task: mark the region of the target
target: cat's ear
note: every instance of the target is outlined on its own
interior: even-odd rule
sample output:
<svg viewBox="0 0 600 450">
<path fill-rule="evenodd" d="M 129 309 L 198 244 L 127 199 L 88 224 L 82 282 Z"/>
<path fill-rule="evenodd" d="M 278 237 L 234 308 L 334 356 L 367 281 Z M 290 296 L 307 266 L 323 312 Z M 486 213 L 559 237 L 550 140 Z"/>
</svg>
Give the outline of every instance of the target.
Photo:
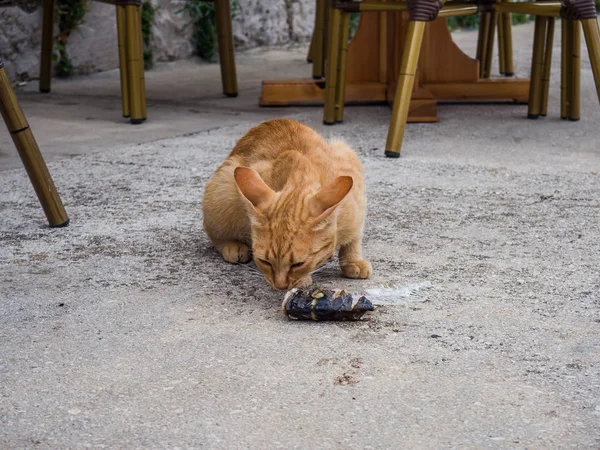
<svg viewBox="0 0 600 450">
<path fill-rule="evenodd" d="M 328 217 L 333 211 L 337 205 L 341 202 L 351 189 L 353 185 L 353 179 L 349 176 L 341 176 L 336 178 L 311 197 L 309 201 L 309 207 L 312 216 L 317 218 L 317 223 Z"/>
<path fill-rule="evenodd" d="M 245 167 L 237 167 L 234 171 L 234 176 L 237 186 L 244 197 L 258 210 L 264 208 L 272 199 L 275 195 L 274 191 L 270 189 L 257 172 L 253 169 Z"/>
</svg>

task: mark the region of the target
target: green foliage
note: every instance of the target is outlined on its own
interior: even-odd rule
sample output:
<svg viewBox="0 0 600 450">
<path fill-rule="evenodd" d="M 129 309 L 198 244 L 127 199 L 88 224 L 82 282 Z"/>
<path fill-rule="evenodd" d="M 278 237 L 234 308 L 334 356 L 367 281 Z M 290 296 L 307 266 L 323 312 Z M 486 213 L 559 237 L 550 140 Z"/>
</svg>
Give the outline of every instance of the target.
<svg viewBox="0 0 600 450">
<path fill-rule="evenodd" d="M 150 0 L 144 0 L 141 7 L 141 17 L 142 23 L 141 27 L 143 43 L 143 47 L 144 69 L 147 70 L 153 66 L 153 55 L 151 46 L 152 32 L 154 17 L 158 7 L 153 6 Z"/>
<path fill-rule="evenodd" d="M 360 21 L 360 13 L 350 13 L 350 26 L 349 28 L 350 30 L 349 35 L 351 39 L 354 35 Z"/>
<path fill-rule="evenodd" d="M 480 21 L 480 17 L 479 13 L 474 15 L 467 16 L 449 17 L 447 20 L 448 26 L 450 30 L 463 29 L 471 30 L 479 28 Z"/>
<path fill-rule="evenodd" d="M 595 0 L 596 9 L 599 11 L 600 11 L 600 0 Z"/>
<path fill-rule="evenodd" d="M 191 18 L 191 22 L 185 26 L 193 26 L 192 42 L 195 48 L 197 55 L 204 60 L 212 62 L 216 61 L 217 47 L 216 21 L 215 14 L 214 3 L 197 0 L 187 0 L 182 9 L 176 12 L 179 13 L 186 12 Z M 235 17 L 240 7 L 239 0 L 231 0 L 232 18 Z"/>
<path fill-rule="evenodd" d="M 447 19 L 449 29 L 453 31 L 453 30 L 460 29 L 473 30 L 478 28 L 480 23 L 480 15 L 476 13 L 476 15 L 453 17 Z M 522 24 L 530 22 L 534 20 L 534 16 L 523 14 L 518 13 L 514 13 L 512 16 L 512 24 L 515 25 Z"/>
<path fill-rule="evenodd" d="M 56 37 L 55 53 L 53 55 L 53 61 L 57 62 L 56 69 L 56 75 L 59 77 L 67 77 L 71 75 L 72 71 L 72 61 L 68 54 L 67 49 L 68 39 L 71 34 L 84 20 L 85 13 L 87 12 L 87 0 L 57 0 L 55 4 L 55 10 L 58 21 L 59 34 Z"/>
<path fill-rule="evenodd" d="M 536 17 L 532 15 L 528 15 L 520 13 L 516 14 L 517 13 L 513 13 L 512 16 L 512 24 L 514 25 L 523 24 L 534 21 Z"/>
</svg>

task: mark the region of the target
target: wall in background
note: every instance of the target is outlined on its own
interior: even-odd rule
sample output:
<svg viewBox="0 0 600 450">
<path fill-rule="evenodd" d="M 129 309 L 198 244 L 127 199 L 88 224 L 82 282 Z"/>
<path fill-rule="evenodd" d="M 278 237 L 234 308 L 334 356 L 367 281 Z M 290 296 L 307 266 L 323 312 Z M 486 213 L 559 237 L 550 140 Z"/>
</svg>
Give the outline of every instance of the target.
<svg viewBox="0 0 600 450">
<path fill-rule="evenodd" d="M 234 40 L 238 49 L 261 46 L 284 45 L 290 43 L 307 41 L 310 37 L 314 22 L 315 1 L 297 0 L 238 0 L 233 22 Z M 13 81 L 26 80 L 38 77 L 41 39 L 41 3 L 34 4 L 29 0 L 25 6 L 1 6 L 6 2 L 0 0 L 0 55 L 3 59 L 9 76 Z M 67 48 L 73 64 L 73 74 L 83 74 L 117 68 L 118 63 L 115 10 L 114 6 L 96 2 L 89 2 L 83 23 L 71 33 Z M 153 21 L 151 44 L 154 61 L 169 61 L 192 57 L 195 51 L 192 42 L 193 26 L 186 26 L 191 20 L 187 12 L 182 11 L 185 0 L 151 0 L 156 8 Z"/>
</svg>

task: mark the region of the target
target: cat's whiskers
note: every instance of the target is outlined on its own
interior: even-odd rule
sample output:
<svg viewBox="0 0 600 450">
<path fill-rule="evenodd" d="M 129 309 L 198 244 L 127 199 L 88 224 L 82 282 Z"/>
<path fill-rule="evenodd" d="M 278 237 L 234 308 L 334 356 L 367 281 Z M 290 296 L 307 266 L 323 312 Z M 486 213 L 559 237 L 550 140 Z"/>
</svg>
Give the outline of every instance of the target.
<svg viewBox="0 0 600 450">
<path fill-rule="evenodd" d="M 263 279 L 264 274 L 257 269 L 257 268 L 247 265 L 240 265 L 246 272 L 249 275 L 254 278 L 261 279 Z"/>
</svg>

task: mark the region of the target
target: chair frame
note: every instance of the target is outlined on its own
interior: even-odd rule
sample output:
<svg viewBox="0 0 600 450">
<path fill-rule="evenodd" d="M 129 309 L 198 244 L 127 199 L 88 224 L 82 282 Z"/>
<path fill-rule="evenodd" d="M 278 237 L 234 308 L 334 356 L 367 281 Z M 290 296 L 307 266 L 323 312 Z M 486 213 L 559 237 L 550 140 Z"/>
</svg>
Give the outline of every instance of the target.
<svg viewBox="0 0 600 450">
<path fill-rule="evenodd" d="M 5 71 L 3 62 L 0 57 L 0 112 L 11 136 L 49 223 L 50 227 L 63 227 L 69 225 L 69 219 L 52 178 L 50 174 L 25 116 L 19 104 Z"/>
<path fill-rule="evenodd" d="M 330 41 L 328 48 L 324 119 L 324 123 L 329 125 L 343 121 L 344 97 L 345 90 L 343 75 L 346 71 L 345 60 L 348 39 L 346 19 L 350 12 L 387 11 L 408 12 L 409 22 L 391 120 L 385 150 L 385 156 L 399 158 L 409 109 L 425 27 L 427 23 L 441 17 L 487 13 L 491 14 L 522 13 L 545 17 L 545 20 L 536 21 L 536 35 L 530 92 L 530 109 L 527 115 L 533 118 L 546 111 L 548 83 L 550 71 L 550 49 L 553 27 L 548 25 L 548 17 L 561 17 L 568 31 L 563 37 L 563 64 L 561 116 L 577 121 L 579 112 L 579 44 L 578 23 L 582 24 L 600 101 L 600 34 L 593 0 L 562 0 L 562 2 L 542 0 L 534 3 L 512 3 L 505 1 L 495 3 L 491 0 L 480 0 L 476 2 L 454 1 L 446 3 L 442 0 L 409 0 L 399 3 L 367 2 L 355 2 L 347 0 L 333 0 L 329 33 Z M 485 65 L 491 57 L 491 49 L 486 57 Z M 495 24 L 495 19 L 492 14 L 490 21 Z M 570 42 L 568 46 L 564 45 L 566 39 Z M 491 35 L 488 29 L 484 34 Z"/>
<path fill-rule="evenodd" d="M 96 0 L 116 6 L 117 33 L 123 117 L 128 118 L 132 124 L 139 124 L 145 121 L 147 117 L 146 96 L 143 55 L 143 44 L 141 30 L 141 0 Z M 217 30 L 217 35 L 223 92 L 227 97 L 237 97 L 238 91 L 231 19 L 231 8 L 229 0 L 212 0 L 215 5 L 215 11 Z M 47 94 L 51 89 L 51 81 L 54 19 L 55 0 L 43 0 L 43 19 L 39 91 Z"/>
</svg>

